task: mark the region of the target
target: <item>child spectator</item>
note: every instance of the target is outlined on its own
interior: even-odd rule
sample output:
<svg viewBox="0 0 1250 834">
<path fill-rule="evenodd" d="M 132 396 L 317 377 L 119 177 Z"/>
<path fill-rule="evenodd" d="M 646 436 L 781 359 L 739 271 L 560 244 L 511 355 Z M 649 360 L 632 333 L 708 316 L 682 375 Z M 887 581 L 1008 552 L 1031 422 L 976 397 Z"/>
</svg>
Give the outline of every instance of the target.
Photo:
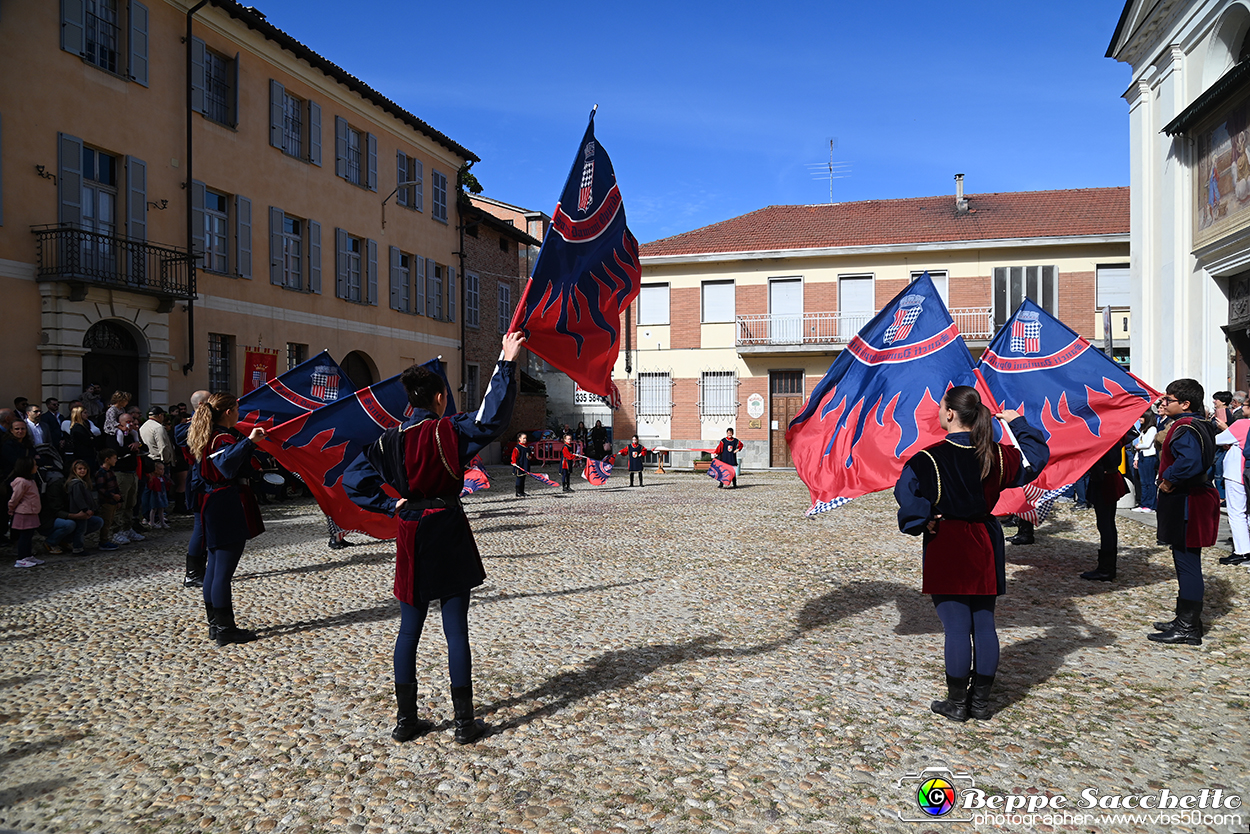
<svg viewBox="0 0 1250 834">
<path fill-rule="evenodd" d="M 24 457 L 17 461 L 12 471 L 11 494 L 8 504 L 8 512 L 11 519 L 10 527 L 16 539 L 17 557 L 15 567 L 24 568 L 40 565 L 44 562 L 32 556 L 32 546 L 34 534 L 40 525 L 39 514 L 42 505 L 38 487 L 34 481 L 36 468 L 34 458 Z"/>
<path fill-rule="evenodd" d="M 567 493 L 573 492 L 569 484 L 574 463 L 576 459 L 573 449 L 573 437 L 571 433 L 566 433 L 563 437 L 563 441 L 564 445 L 561 453 L 561 472 L 562 492 Z"/>
<path fill-rule="evenodd" d="M 115 515 L 122 498 L 118 481 L 113 469 L 118 459 L 118 453 L 112 449 L 107 449 L 99 453 L 100 465 L 96 472 L 94 481 L 101 512 L 104 522 L 100 535 L 100 550 L 116 550 L 119 545 L 130 543 L 130 538 L 119 533 L 113 536 L 112 528 Z"/>
<path fill-rule="evenodd" d="M 145 489 L 142 500 L 142 510 L 149 526 L 153 528 L 170 529 L 165 519 L 165 509 L 169 504 L 168 496 L 172 483 L 165 473 L 165 465 L 159 461 L 153 461 L 153 471 L 145 477 Z"/>
<path fill-rule="evenodd" d="M 100 512 L 100 505 L 93 490 L 89 466 L 84 460 L 75 460 L 71 465 L 70 474 L 65 483 L 67 499 L 68 518 L 76 523 L 72 543 L 72 554 L 81 555 L 85 549 L 85 535 L 102 530 L 105 522 Z M 99 547 L 103 550 L 112 550 L 118 547 L 108 541 L 106 536 L 101 531 Z"/>
<path fill-rule="evenodd" d="M 515 497 L 525 497 L 526 478 L 529 470 L 529 463 L 530 449 L 527 443 L 528 437 L 525 431 L 517 434 L 516 442 L 511 455 L 511 463 L 516 477 L 515 484 Z"/>
<path fill-rule="evenodd" d="M 38 479 L 43 485 L 41 496 L 40 525 L 38 532 L 46 537 L 45 545 L 47 553 L 60 556 L 64 551 L 60 544 L 75 531 L 75 523 L 70 518 L 68 508 L 64 477 L 59 470 L 45 470 L 38 471 Z"/>
</svg>

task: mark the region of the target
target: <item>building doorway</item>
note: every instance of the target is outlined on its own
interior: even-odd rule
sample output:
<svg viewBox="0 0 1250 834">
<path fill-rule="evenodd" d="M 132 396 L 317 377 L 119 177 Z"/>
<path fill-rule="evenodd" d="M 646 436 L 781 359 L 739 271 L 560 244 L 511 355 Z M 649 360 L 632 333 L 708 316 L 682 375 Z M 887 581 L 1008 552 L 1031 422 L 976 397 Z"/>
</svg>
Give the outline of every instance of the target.
<svg viewBox="0 0 1250 834">
<path fill-rule="evenodd" d="M 100 385 L 102 397 L 106 403 L 115 391 L 125 391 L 132 394 L 132 402 L 140 403 L 148 387 L 142 383 L 141 365 L 145 364 L 145 353 L 135 335 L 120 322 L 109 320 L 102 320 L 91 326 L 84 335 L 83 345 L 88 351 L 82 359 L 83 387 L 92 383 Z"/>
<path fill-rule="evenodd" d="M 374 384 L 378 379 L 375 367 L 371 359 L 364 353 L 360 351 L 353 351 L 346 356 L 341 364 L 342 369 L 350 381 L 349 387 L 352 392 Z"/>
<path fill-rule="evenodd" d="M 793 462 L 785 436 L 788 425 L 802 409 L 804 397 L 804 373 L 800 371 L 770 371 L 770 467 L 794 467 Z"/>
</svg>

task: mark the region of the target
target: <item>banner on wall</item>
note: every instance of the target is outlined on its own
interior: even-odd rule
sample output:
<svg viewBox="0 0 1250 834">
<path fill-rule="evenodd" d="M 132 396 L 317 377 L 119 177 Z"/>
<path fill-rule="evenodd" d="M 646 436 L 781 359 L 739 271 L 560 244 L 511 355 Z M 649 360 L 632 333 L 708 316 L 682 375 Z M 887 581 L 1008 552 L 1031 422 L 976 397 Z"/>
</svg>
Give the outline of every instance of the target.
<svg viewBox="0 0 1250 834">
<path fill-rule="evenodd" d="M 277 377 L 278 350 L 259 347 L 249 347 L 245 348 L 244 378 L 242 393 L 246 394 L 265 385 L 268 381 Z"/>
</svg>

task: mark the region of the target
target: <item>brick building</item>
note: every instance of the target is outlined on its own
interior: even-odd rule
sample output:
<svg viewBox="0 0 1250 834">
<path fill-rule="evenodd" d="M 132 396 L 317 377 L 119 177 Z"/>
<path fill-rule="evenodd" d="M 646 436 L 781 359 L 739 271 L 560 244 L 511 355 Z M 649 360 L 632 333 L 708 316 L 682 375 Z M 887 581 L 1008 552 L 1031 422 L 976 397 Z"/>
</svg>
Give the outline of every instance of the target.
<svg viewBox="0 0 1250 834">
<path fill-rule="evenodd" d="M 963 195 L 960 176 L 955 196 L 804 206 L 775 206 L 641 246 L 643 274 L 641 294 L 628 313 L 627 345 L 614 372 L 625 406 L 612 417 L 618 438 L 632 433 L 676 447 L 706 447 L 731 426 L 746 444 L 746 467 L 791 466 L 783 433 L 838 352 L 893 296 L 928 270 L 975 356 L 1026 295 L 1087 338 L 1102 339 L 1102 308 L 1111 306 L 1115 356 L 1128 365 L 1129 188 Z M 674 454 L 678 466 L 690 457 Z"/>
</svg>

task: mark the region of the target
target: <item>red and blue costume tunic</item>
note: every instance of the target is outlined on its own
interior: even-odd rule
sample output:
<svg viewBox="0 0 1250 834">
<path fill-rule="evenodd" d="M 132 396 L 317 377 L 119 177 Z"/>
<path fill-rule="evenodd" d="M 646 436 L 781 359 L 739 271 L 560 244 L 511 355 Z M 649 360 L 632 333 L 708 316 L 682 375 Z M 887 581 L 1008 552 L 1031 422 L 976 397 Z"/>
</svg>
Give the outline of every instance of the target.
<svg viewBox="0 0 1250 834">
<path fill-rule="evenodd" d="M 253 469 L 260 468 L 254 457 L 257 451 L 252 441 L 231 430 L 216 425 L 196 470 L 199 483 L 198 491 L 207 548 L 241 548 L 246 541 L 264 532 L 264 524 L 248 476 Z"/>
<path fill-rule="evenodd" d="M 517 390 L 515 363 L 499 361 L 480 412 L 441 417 L 420 408 L 402 426 L 386 429 L 378 440 L 366 447 L 344 474 L 343 485 L 350 499 L 365 510 L 399 516 L 394 596 L 410 606 L 455 596 L 483 583 L 485 570 L 468 521 L 459 500 L 464 470 L 470 460 L 500 435 L 510 421 Z M 398 498 L 407 499 L 404 507 L 396 512 Z"/>
<path fill-rule="evenodd" d="M 1197 548 L 1213 546 L 1217 540 L 1220 515 L 1219 496 L 1211 482 L 1209 473 L 1214 462 L 1216 451 L 1215 437 L 1216 429 L 1210 421 L 1198 414 L 1185 414 L 1176 418 L 1168 429 L 1159 453 L 1159 480 L 1169 482 L 1173 488 L 1171 492 L 1159 491 L 1156 505 L 1157 539 L 1159 543 L 1184 548 Z"/>
<path fill-rule="evenodd" d="M 620 455 L 627 455 L 628 471 L 633 472 L 639 472 L 643 471 L 643 464 L 645 456 L 651 452 L 640 443 L 631 443 L 617 453 Z"/>
<path fill-rule="evenodd" d="M 952 432 L 943 441 L 921 451 L 908 460 L 895 487 L 900 531 L 913 535 L 923 535 L 923 593 L 942 595 L 1001 595 L 1005 593 L 1005 548 L 1001 525 L 992 512 L 1003 490 L 1019 487 L 1037 477 L 1048 460 L 1049 451 L 1040 433 L 1019 416 L 1009 425 L 1031 466 L 1023 467 L 1020 449 L 995 443 L 990 473 L 982 479 L 981 465 L 968 432 Z M 927 526 L 939 516 L 934 533 Z"/>
<path fill-rule="evenodd" d="M 724 463 L 736 467 L 738 466 L 737 454 L 744 448 L 744 443 L 736 438 L 727 436 L 720 441 L 713 453 L 715 457 Z"/>
<path fill-rule="evenodd" d="M 565 444 L 562 449 L 561 458 L 561 468 L 562 472 L 572 472 L 574 462 L 578 456 L 573 452 L 573 448 L 570 444 Z"/>
<path fill-rule="evenodd" d="M 511 461 L 512 466 L 519 470 L 515 473 L 520 477 L 524 471 L 529 472 L 529 461 L 530 449 L 527 444 L 517 443 L 512 450 Z"/>
</svg>

